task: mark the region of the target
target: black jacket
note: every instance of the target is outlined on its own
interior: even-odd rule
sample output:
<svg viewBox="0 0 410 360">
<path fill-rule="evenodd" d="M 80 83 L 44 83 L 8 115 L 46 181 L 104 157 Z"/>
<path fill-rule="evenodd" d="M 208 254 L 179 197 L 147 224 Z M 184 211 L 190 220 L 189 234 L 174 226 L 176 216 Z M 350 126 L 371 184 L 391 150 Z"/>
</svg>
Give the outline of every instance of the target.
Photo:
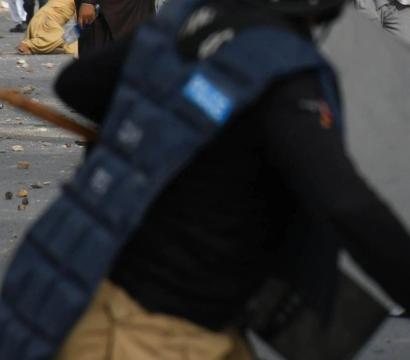
<svg viewBox="0 0 410 360">
<path fill-rule="evenodd" d="M 269 256 L 272 262 L 276 262 L 275 252 L 288 238 L 287 234 L 296 214 L 302 212 L 308 221 L 330 225 L 336 242 L 341 242 L 364 268 L 403 306 L 410 307 L 410 294 L 403 285 L 410 274 L 410 238 L 392 212 L 375 194 L 363 180 L 346 154 L 340 134 L 332 125 L 331 115 L 327 112 L 316 72 L 302 72 L 276 81 L 260 100 L 240 116 L 198 154 L 194 160 L 164 191 L 151 208 L 143 224 L 121 253 L 112 270 L 111 279 L 150 310 L 178 315 L 214 329 L 222 328 L 232 320 L 266 276 Z M 57 83 L 57 91 L 66 102 L 89 118 L 101 123 L 109 106 L 130 41 L 124 39 L 101 52 L 72 64 L 62 74 Z M 181 56 L 193 57 L 191 40 L 188 47 L 180 44 Z"/>
</svg>

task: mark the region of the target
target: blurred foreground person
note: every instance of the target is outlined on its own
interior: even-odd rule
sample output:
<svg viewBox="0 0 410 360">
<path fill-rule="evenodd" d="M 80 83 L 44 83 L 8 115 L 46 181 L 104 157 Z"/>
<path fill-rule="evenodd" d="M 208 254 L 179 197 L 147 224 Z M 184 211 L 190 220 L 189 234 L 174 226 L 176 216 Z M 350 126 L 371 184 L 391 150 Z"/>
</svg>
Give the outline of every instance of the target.
<svg viewBox="0 0 410 360">
<path fill-rule="evenodd" d="M 370 19 L 378 22 L 386 30 L 395 35 L 407 44 L 410 44 L 410 1 L 406 0 L 355 0 L 355 4 L 357 9 Z"/>
<path fill-rule="evenodd" d="M 23 0 L 8 0 L 9 7 L 9 11 L 11 16 L 12 21 L 15 23 L 15 26 L 8 31 L 12 32 L 25 32 L 26 28 L 26 13 L 23 7 Z"/>
<path fill-rule="evenodd" d="M 75 55 L 77 54 L 77 42 L 70 44 L 66 44 L 63 38 L 64 32 L 64 26 L 69 20 L 75 16 L 75 7 L 74 0 L 49 0 L 47 4 L 40 9 L 35 15 L 31 21 L 28 27 L 25 38 L 21 42 L 17 48 L 18 52 L 23 55 L 37 54 L 64 53 Z"/>
<path fill-rule="evenodd" d="M 79 39 L 79 52 L 80 56 L 89 51 L 100 49 L 112 41 L 117 39 L 133 31 L 135 27 L 154 13 L 154 0 L 75 0 L 78 14 L 78 22 L 83 29 L 83 31 Z"/>
<path fill-rule="evenodd" d="M 264 327 L 268 338 L 302 300 L 325 320 L 332 316 L 333 305 L 340 296 L 337 260 L 339 251 L 345 248 L 382 287 L 404 308 L 410 307 L 410 296 L 405 279 L 409 277 L 410 238 L 395 216 L 364 182 L 346 155 L 342 139 L 342 120 L 335 76 L 330 66 L 317 51 L 311 33 L 313 25 L 326 24 L 338 16 L 344 1 L 266 0 L 178 0 L 165 5 L 158 14 L 135 34 L 68 66 L 57 82 L 57 92 L 71 107 L 102 125 L 100 136 L 73 180 L 64 187 L 62 195 L 29 231 L 4 278 L 0 307 L 0 354 L 9 360 L 56 359 L 60 360 L 211 359 L 249 359 L 253 358 L 238 329 L 259 327 L 252 317 L 242 326 L 240 318 L 252 308 L 263 314 L 262 321 L 270 320 L 264 311 L 276 295 L 259 305 L 252 300 L 269 278 L 282 278 L 298 295 Z M 356 321 L 343 335 L 348 336 L 364 319 L 353 310 Z M 289 359 L 319 360 L 319 357 L 304 354 Z M 306 339 L 312 334 L 305 332 L 299 335 Z M 324 355 L 320 359 L 341 359 Z"/>
<path fill-rule="evenodd" d="M 34 15 L 35 7 L 35 0 L 24 0 L 23 7 L 24 5 L 24 9 L 26 12 L 27 14 L 26 23 L 28 26 L 30 22 Z M 46 4 L 47 2 L 47 0 L 38 0 L 39 8 L 40 8 Z"/>
</svg>

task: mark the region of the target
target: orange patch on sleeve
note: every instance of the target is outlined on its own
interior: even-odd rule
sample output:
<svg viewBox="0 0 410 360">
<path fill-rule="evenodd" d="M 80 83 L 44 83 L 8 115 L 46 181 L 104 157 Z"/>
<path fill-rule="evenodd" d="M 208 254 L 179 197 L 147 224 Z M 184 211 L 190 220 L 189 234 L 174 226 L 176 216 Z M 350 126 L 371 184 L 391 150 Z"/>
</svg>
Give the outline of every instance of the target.
<svg viewBox="0 0 410 360">
<path fill-rule="evenodd" d="M 326 102 L 321 101 L 320 104 L 319 108 L 320 114 L 320 124 L 323 128 L 327 129 L 331 129 L 333 126 L 334 121 L 333 120 L 333 116 L 331 112 L 329 107 Z"/>
</svg>

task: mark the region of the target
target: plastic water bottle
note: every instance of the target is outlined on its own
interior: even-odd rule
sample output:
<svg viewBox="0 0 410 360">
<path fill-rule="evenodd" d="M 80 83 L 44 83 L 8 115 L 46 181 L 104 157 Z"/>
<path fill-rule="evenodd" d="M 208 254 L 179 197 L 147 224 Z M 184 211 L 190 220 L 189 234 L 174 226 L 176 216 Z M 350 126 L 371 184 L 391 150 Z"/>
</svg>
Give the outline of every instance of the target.
<svg viewBox="0 0 410 360">
<path fill-rule="evenodd" d="M 70 44 L 78 40 L 83 30 L 81 27 L 73 17 L 64 27 L 64 33 L 63 38 L 65 42 L 65 43 Z M 96 19 L 99 15 L 100 9 L 100 5 L 98 4 L 96 6 L 95 4 L 95 9 Z M 89 24 L 85 26 L 87 27 L 91 24 Z"/>
<path fill-rule="evenodd" d="M 73 43 L 78 40 L 78 39 L 81 35 L 82 29 L 79 24 L 75 23 L 71 23 L 65 29 L 63 37 L 66 44 L 70 44 Z"/>
</svg>

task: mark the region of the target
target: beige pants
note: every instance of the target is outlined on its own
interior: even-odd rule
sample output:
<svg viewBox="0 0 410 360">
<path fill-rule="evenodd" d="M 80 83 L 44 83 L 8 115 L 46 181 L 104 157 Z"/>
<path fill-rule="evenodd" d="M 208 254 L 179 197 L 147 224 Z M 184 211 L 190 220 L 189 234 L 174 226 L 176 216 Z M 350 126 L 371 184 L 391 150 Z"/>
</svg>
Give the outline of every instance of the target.
<svg viewBox="0 0 410 360">
<path fill-rule="evenodd" d="M 61 348 L 56 360 L 190 360 L 248 360 L 252 358 L 242 340 L 236 335 L 229 332 L 219 333 L 213 332 L 182 319 L 161 314 L 150 313 L 145 310 L 134 301 L 121 289 L 108 282 L 104 282 L 90 307 Z"/>
</svg>

